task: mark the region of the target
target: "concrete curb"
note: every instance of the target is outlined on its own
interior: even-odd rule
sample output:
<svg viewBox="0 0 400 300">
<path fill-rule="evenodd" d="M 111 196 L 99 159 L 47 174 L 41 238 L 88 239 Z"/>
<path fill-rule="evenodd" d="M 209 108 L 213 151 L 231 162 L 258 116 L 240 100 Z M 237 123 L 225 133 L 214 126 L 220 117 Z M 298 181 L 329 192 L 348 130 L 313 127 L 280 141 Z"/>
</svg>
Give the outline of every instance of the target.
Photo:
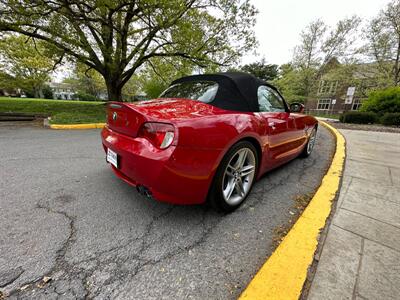
<svg viewBox="0 0 400 300">
<path fill-rule="evenodd" d="M 243 300 L 248 299 L 256 300 L 259 299 L 280 299 L 284 300 L 299 299 L 304 284 L 307 278 L 307 272 L 313 261 L 314 255 L 318 245 L 318 240 L 321 229 L 323 229 L 330 214 L 333 202 L 340 187 L 340 181 L 345 158 L 345 139 L 336 129 L 322 121 L 318 122 L 324 126 L 336 137 L 336 150 L 330 167 L 326 174 L 323 178 L 321 184 L 309 204 L 300 217 L 278 247 L 264 264 L 241 295 L 239 299 Z"/>
<path fill-rule="evenodd" d="M 322 117 L 316 117 L 317 120 L 326 122 L 326 121 L 334 123 L 336 123 L 341 122 L 337 119 L 328 118 Z"/>
<path fill-rule="evenodd" d="M 103 128 L 105 125 L 105 123 L 91 123 L 89 124 L 70 124 L 66 125 L 56 124 L 51 124 L 48 126 L 52 129 L 70 130 L 83 129 L 88 129 Z"/>
</svg>

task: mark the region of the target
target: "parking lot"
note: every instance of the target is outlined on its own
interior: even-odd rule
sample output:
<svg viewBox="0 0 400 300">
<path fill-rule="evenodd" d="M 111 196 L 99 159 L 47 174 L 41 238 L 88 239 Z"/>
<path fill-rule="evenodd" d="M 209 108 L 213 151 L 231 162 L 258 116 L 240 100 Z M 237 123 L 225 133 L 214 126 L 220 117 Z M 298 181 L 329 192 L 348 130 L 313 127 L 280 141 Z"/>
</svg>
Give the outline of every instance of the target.
<svg viewBox="0 0 400 300">
<path fill-rule="evenodd" d="M 298 159 L 268 174 L 257 182 L 251 194 L 243 206 L 235 212 L 227 215 L 218 213 L 206 206 L 174 206 L 147 199 L 137 193 L 135 188 L 117 179 L 106 162 L 98 130 L 66 131 L 48 130 L 36 127 L 27 127 L 2 126 L 0 130 L 0 206 L 1 210 L 0 229 L 0 288 L 6 293 L 23 298 L 63 296 L 70 299 L 89 297 L 93 298 L 150 299 L 235 299 L 273 250 L 273 240 L 275 229 L 289 222 L 292 217 L 296 197 L 312 193 L 319 185 L 322 177 L 329 166 L 334 144 L 333 138 L 325 128 L 320 127 L 314 152 L 309 159 Z M 51 278 L 47 283 L 41 281 L 45 275 Z"/>
</svg>

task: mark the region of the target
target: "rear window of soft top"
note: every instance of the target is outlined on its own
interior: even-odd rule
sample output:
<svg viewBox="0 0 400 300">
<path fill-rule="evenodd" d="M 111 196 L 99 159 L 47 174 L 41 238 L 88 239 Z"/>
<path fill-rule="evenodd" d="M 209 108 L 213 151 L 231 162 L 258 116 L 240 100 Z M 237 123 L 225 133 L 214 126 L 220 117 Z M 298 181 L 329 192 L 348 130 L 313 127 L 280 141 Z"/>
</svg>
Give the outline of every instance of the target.
<svg viewBox="0 0 400 300">
<path fill-rule="evenodd" d="M 171 86 L 160 95 L 160 98 L 182 98 L 200 101 L 204 103 L 209 103 L 213 101 L 217 93 L 218 89 L 218 83 L 211 81 L 186 81 L 188 82 L 183 82 L 175 84 Z"/>
</svg>

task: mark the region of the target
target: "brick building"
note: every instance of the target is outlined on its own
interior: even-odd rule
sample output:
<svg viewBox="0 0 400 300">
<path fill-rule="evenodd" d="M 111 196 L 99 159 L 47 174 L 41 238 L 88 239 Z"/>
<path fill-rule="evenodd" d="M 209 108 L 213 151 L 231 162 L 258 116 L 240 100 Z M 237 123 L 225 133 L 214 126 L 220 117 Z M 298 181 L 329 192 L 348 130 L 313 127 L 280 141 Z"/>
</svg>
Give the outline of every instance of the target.
<svg viewBox="0 0 400 300">
<path fill-rule="evenodd" d="M 352 111 L 359 110 L 363 100 L 367 98 L 367 90 L 378 87 L 378 73 L 376 65 L 369 63 L 350 65 L 341 65 L 336 59 L 332 59 L 319 77 L 318 81 L 314 87 L 313 92 L 314 96 L 310 97 L 305 104 L 306 111 L 321 114 L 340 114 L 347 111 Z"/>
</svg>

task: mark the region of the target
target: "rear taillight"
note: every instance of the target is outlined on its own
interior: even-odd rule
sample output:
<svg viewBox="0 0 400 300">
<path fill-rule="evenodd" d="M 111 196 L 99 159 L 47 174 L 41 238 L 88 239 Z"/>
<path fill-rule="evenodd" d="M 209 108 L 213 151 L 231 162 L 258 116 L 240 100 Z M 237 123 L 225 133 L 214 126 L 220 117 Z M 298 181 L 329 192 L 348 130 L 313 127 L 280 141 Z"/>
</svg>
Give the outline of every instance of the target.
<svg viewBox="0 0 400 300">
<path fill-rule="evenodd" d="M 147 139 L 155 146 L 160 149 L 165 149 L 169 147 L 173 143 L 175 136 L 175 127 L 171 124 L 151 122 L 146 122 L 148 123 L 144 123 L 140 129 L 138 136 L 143 137 Z"/>
</svg>

